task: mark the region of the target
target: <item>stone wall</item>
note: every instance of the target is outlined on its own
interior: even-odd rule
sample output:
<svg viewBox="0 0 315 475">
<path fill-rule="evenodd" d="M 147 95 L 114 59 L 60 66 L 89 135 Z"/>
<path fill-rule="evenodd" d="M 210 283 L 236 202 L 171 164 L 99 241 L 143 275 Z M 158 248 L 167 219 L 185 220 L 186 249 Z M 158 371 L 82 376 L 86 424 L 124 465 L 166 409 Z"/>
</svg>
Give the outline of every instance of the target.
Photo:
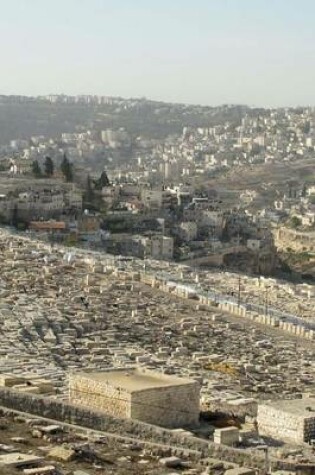
<svg viewBox="0 0 315 475">
<path fill-rule="evenodd" d="M 297 252 L 305 251 L 309 252 L 314 250 L 314 240 L 315 234 L 313 231 L 307 232 L 303 232 L 288 228 L 284 227 L 280 227 L 274 232 L 275 244 L 278 249 L 285 249 L 289 248 Z"/>
<path fill-rule="evenodd" d="M 315 416 L 311 416 L 313 417 L 306 418 L 304 421 L 304 440 L 308 442 L 315 439 Z"/>
<path fill-rule="evenodd" d="M 90 378 L 88 372 L 85 376 L 80 373 L 70 375 L 69 382 L 69 390 L 70 402 L 76 404 L 96 409 L 116 417 L 123 418 L 130 418 L 157 425 L 171 428 L 198 426 L 200 409 L 199 407 L 200 393 L 200 387 L 198 382 L 187 383 L 180 385 L 176 384 L 172 386 L 164 386 L 148 389 L 140 389 L 136 391 L 128 392 L 122 388 L 113 386 L 105 381 Z"/>
<path fill-rule="evenodd" d="M 170 445 L 174 454 L 180 455 L 187 449 L 198 451 L 203 458 L 210 457 L 221 459 L 247 467 L 257 468 L 263 470 L 265 466 L 265 460 L 261 452 L 253 450 L 249 452 L 242 450 L 215 444 L 211 442 L 191 436 L 176 434 L 169 430 L 132 420 L 115 418 L 109 415 L 56 400 L 0 388 L 0 405 L 15 410 L 59 421 L 78 425 L 95 430 L 119 434 L 123 437 L 132 437 L 151 442 Z M 315 465 L 297 464 L 289 461 L 271 460 L 273 470 L 282 470 L 293 471 L 300 475 L 314 475 Z"/>
<path fill-rule="evenodd" d="M 69 396 L 72 403 L 93 408 L 114 416 L 124 418 L 131 418 L 131 394 L 120 388 L 116 388 L 103 381 L 97 381 L 87 376 L 86 377 L 81 374 L 74 374 L 69 376 Z"/>
<path fill-rule="evenodd" d="M 284 331 L 301 338 L 304 338 L 310 340 L 315 340 L 315 331 L 310 329 L 306 329 L 303 325 L 294 324 L 289 322 L 280 321 L 279 318 L 268 315 L 260 315 L 254 312 L 248 311 L 244 306 L 231 303 L 220 303 L 219 307 L 222 311 L 230 313 L 243 318 L 249 319 L 254 322 L 265 325 L 273 327 L 277 327 Z"/>
<path fill-rule="evenodd" d="M 139 391 L 132 393 L 132 404 L 131 417 L 145 422 L 171 428 L 196 426 L 199 422 L 199 412 L 200 388 L 198 383 L 188 384 L 156 388 L 148 390 Z"/>
<path fill-rule="evenodd" d="M 257 415 L 258 429 L 260 434 L 272 437 L 278 440 L 289 441 L 299 444 L 304 442 L 304 418 L 295 414 L 290 414 L 286 411 L 282 411 L 269 405 L 258 405 L 258 417 Z"/>
<path fill-rule="evenodd" d="M 254 399 L 247 399 L 242 399 L 228 401 L 222 400 L 214 400 L 206 401 L 201 408 L 205 411 L 209 411 L 213 413 L 221 413 L 228 414 L 232 416 L 237 417 L 245 421 L 245 416 L 257 417 L 258 402 Z"/>
</svg>

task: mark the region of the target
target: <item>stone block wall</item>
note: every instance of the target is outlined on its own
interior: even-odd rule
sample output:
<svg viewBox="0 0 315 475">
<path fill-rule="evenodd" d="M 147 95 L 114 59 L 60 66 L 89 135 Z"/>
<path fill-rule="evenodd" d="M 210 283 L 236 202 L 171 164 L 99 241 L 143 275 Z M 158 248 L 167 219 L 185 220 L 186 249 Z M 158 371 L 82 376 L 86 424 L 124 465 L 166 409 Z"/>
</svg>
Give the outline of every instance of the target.
<svg viewBox="0 0 315 475">
<path fill-rule="evenodd" d="M 175 433 L 169 430 L 133 420 L 115 418 L 107 414 L 97 411 L 56 400 L 34 395 L 16 392 L 5 388 L 0 388 L 0 406 L 46 418 L 62 422 L 74 424 L 95 430 L 109 432 L 126 437 L 134 437 L 143 441 L 170 445 L 174 447 L 179 447 L 179 453 L 181 449 L 198 450 L 202 457 L 211 457 L 224 460 L 244 466 L 264 469 L 266 460 L 260 451 L 253 450 L 249 452 L 234 448 L 215 444 L 206 440 Z M 300 464 L 286 460 L 271 460 L 272 470 L 280 470 L 293 471 L 299 475 L 314 475 L 315 464 Z"/>
<path fill-rule="evenodd" d="M 76 404 L 97 409 L 111 415 L 116 417 L 127 418 L 131 418 L 131 395 L 127 392 L 108 384 L 104 381 L 98 381 L 80 374 L 74 374 L 69 376 L 69 392 L 70 402 Z"/>
<path fill-rule="evenodd" d="M 199 421 L 199 413 L 200 387 L 198 383 L 192 383 L 167 387 L 163 387 L 139 391 L 132 393 L 131 404 L 131 418 L 165 427 L 175 428 L 182 427 L 190 427 L 198 425 Z"/>
<path fill-rule="evenodd" d="M 182 385 L 166 386 L 130 392 L 124 391 L 124 389 L 107 383 L 106 381 L 98 381 L 89 377 L 88 372 L 86 376 L 79 373 L 70 375 L 69 380 L 69 395 L 71 403 L 96 409 L 116 417 L 123 418 L 130 418 L 157 425 L 167 427 L 190 427 L 198 425 L 199 419 L 199 413 L 200 387 L 198 382 L 186 383 Z"/>
<path fill-rule="evenodd" d="M 314 330 L 310 330 L 305 328 L 301 325 L 291 323 L 279 320 L 278 318 L 267 315 L 258 315 L 257 313 L 246 310 L 246 308 L 242 306 L 238 307 L 238 305 L 231 303 L 220 303 L 219 307 L 222 311 L 230 313 L 241 317 L 246 318 L 261 324 L 273 327 L 279 327 L 283 331 L 296 335 L 296 336 L 310 340 L 315 340 L 315 334 Z"/>
<path fill-rule="evenodd" d="M 258 417 L 257 415 L 258 429 L 260 434 L 272 437 L 279 440 L 293 442 L 299 444 L 304 442 L 304 417 L 296 414 L 291 414 L 268 405 L 259 405 L 258 408 Z"/>
<path fill-rule="evenodd" d="M 305 442 L 309 442 L 313 439 L 315 439 L 315 415 L 311 416 L 313 417 L 305 418 L 304 421 L 304 440 Z"/>
</svg>

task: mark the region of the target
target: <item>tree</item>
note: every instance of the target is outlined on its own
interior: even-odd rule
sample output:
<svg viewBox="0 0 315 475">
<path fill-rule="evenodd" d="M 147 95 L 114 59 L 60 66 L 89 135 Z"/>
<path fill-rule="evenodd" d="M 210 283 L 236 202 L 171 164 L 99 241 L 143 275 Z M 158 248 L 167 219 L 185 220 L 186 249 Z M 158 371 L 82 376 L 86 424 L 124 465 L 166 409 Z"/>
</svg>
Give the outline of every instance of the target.
<svg viewBox="0 0 315 475">
<path fill-rule="evenodd" d="M 62 174 L 63 174 L 66 181 L 67 182 L 72 182 L 73 180 L 73 166 L 68 159 L 66 155 L 65 153 L 60 167 Z"/>
<path fill-rule="evenodd" d="M 31 168 L 33 175 L 37 178 L 41 177 L 42 176 L 42 172 L 38 162 L 39 161 L 35 160 L 32 163 Z"/>
<path fill-rule="evenodd" d="M 108 176 L 106 172 L 107 171 L 103 171 L 101 175 L 100 180 L 102 188 L 105 187 L 110 186 L 110 182 L 108 178 Z"/>
<path fill-rule="evenodd" d="M 92 185 L 92 181 L 90 175 L 88 175 L 87 179 L 85 192 L 84 195 L 84 201 L 85 205 L 90 205 L 94 202 L 95 196 L 94 191 Z"/>
<path fill-rule="evenodd" d="M 301 224 L 301 219 L 296 216 L 293 216 L 290 221 L 291 226 L 294 228 L 298 228 Z"/>
<path fill-rule="evenodd" d="M 11 225 L 16 228 L 18 227 L 19 220 L 18 213 L 18 207 L 15 203 L 13 210 L 12 211 L 11 221 Z"/>
<path fill-rule="evenodd" d="M 45 174 L 48 178 L 49 177 L 53 176 L 54 172 L 54 163 L 52 159 L 48 156 L 46 156 L 45 159 L 44 166 Z"/>
<path fill-rule="evenodd" d="M 311 129 L 311 125 L 310 121 L 306 121 L 302 127 L 301 128 L 304 134 L 309 134 Z"/>
<path fill-rule="evenodd" d="M 107 175 L 106 171 L 103 171 L 99 179 L 94 181 L 95 187 L 96 190 L 101 191 L 103 187 L 107 187 L 110 186 L 110 182 Z"/>
</svg>

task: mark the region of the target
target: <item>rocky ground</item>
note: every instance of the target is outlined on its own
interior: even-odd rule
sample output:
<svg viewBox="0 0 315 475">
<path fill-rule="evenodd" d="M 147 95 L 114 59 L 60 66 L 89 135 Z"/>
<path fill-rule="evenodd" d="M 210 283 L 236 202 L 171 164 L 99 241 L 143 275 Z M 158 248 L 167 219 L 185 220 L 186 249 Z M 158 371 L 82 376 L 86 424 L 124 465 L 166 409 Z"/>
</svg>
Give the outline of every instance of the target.
<svg viewBox="0 0 315 475">
<path fill-rule="evenodd" d="M 155 475 L 164 475 L 172 473 L 201 473 L 202 467 L 190 460 L 170 458 L 170 451 L 159 449 L 149 449 L 135 443 L 103 436 L 88 435 L 59 426 L 52 426 L 42 420 L 4 414 L 0 416 L 0 475 L 17 475 L 23 473 L 24 468 L 46 467 L 50 466 L 55 468 L 55 473 L 59 475 L 91 475 L 116 474 L 125 475 L 129 474 L 142 475 L 148 474 Z M 1 466 L 1 456 L 15 453 L 33 455 L 44 459 L 40 463 L 34 462 L 30 466 L 26 464 L 19 468 Z M 218 474 L 224 472 L 222 463 Z M 196 471 L 189 471 L 193 467 Z"/>
</svg>

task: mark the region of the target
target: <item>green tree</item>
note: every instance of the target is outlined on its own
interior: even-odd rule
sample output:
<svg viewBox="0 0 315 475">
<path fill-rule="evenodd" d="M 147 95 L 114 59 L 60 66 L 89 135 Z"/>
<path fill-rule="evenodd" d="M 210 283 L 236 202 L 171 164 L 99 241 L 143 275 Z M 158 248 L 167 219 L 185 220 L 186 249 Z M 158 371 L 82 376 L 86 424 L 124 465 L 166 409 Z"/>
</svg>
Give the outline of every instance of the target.
<svg viewBox="0 0 315 475">
<path fill-rule="evenodd" d="M 62 174 L 63 174 L 66 181 L 67 182 L 72 182 L 73 180 L 73 166 L 71 162 L 68 159 L 65 153 L 60 167 Z"/>
<path fill-rule="evenodd" d="M 84 194 L 84 202 L 85 206 L 89 207 L 94 201 L 95 197 L 95 194 L 93 188 L 92 181 L 90 175 L 88 175 L 87 179 L 86 186 Z"/>
<path fill-rule="evenodd" d="M 293 216 L 290 221 L 291 226 L 294 228 L 298 228 L 301 224 L 301 219 L 296 216 Z"/>
<path fill-rule="evenodd" d="M 33 175 L 37 178 L 41 177 L 42 176 L 42 172 L 39 164 L 37 160 L 34 160 L 32 163 L 31 168 Z"/>
<path fill-rule="evenodd" d="M 51 157 L 47 156 L 45 158 L 44 166 L 45 174 L 48 178 L 49 177 L 53 176 L 54 172 L 54 163 Z"/>
<path fill-rule="evenodd" d="M 102 188 L 105 187 L 109 186 L 110 184 L 110 182 L 107 174 L 105 170 L 104 170 L 101 175 L 100 180 Z"/>
<path fill-rule="evenodd" d="M 310 121 L 306 121 L 301 128 L 304 134 L 308 134 L 310 133 L 311 125 Z"/>
<path fill-rule="evenodd" d="M 99 179 L 94 181 L 95 187 L 96 190 L 101 191 L 103 187 L 108 187 L 110 184 L 110 182 L 107 175 L 106 171 L 103 171 Z"/>
<path fill-rule="evenodd" d="M 18 211 L 18 207 L 15 203 L 13 210 L 12 211 L 11 221 L 11 225 L 16 228 L 18 227 L 19 220 Z"/>
</svg>

